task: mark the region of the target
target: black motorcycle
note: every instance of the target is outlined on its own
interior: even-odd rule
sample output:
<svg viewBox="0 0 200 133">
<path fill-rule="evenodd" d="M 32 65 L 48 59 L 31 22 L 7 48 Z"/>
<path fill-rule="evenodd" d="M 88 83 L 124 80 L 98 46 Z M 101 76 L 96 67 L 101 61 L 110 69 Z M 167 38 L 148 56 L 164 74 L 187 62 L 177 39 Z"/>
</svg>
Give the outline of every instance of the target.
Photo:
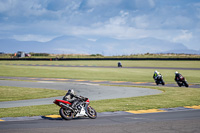
<svg viewBox="0 0 200 133">
<path fill-rule="evenodd" d="M 122 66 L 121 62 L 118 62 L 118 67 L 122 67 Z"/>
<path fill-rule="evenodd" d="M 161 85 L 165 85 L 165 83 L 163 79 L 163 76 L 162 75 L 158 75 L 157 78 L 156 80 L 155 78 L 155 80 L 156 85 L 163 84 Z"/>
</svg>

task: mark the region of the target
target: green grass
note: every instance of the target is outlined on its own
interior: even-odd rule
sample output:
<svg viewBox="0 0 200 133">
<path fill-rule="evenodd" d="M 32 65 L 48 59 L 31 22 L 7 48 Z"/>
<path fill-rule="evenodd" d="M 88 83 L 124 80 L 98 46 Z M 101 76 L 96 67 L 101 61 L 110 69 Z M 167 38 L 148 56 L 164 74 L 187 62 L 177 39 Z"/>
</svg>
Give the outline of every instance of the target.
<svg viewBox="0 0 200 133">
<path fill-rule="evenodd" d="M 124 67 L 167 67 L 184 68 L 199 68 L 200 66 L 200 61 L 128 61 L 118 60 L 120 61 Z M 88 65 L 86 66 L 117 66 L 118 61 L 0 61 L 0 65 L 11 64 L 9 65 L 16 64 L 28 64 L 37 65 L 35 64 L 44 65 L 61 65 L 82 66 Z"/>
<path fill-rule="evenodd" d="M 164 108 L 168 108 L 179 107 L 195 105 L 200 105 L 200 88 L 189 88 L 181 87 L 183 88 L 175 87 L 145 87 L 148 88 L 157 89 L 163 91 L 163 93 L 155 95 L 153 95 L 137 97 L 126 98 L 116 99 L 107 100 L 95 101 L 92 102 L 93 107 L 99 112 L 112 111 L 119 111 L 138 110 L 155 109 Z"/>
<path fill-rule="evenodd" d="M 95 101 L 91 101 L 91 106 L 95 108 L 97 112 L 116 111 L 140 110 L 145 109 L 150 109 L 167 108 L 178 107 L 195 105 L 199 105 L 200 101 L 200 89 L 198 88 L 189 88 L 181 87 L 183 88 L 173 87 L 147 87 L 149 88 L 161 90 L 163 91 L 163 93 L 155 95 L 137 97 L 125 98 L 115 99 L 103 100 Z M 59 108 L 57 105 L 53 104 L 49 105 L 45 105 L 31 106 L 24 107 L 6 108 L 0 108 L 0 118 L 4 117 L 8 117 L 29 116 L 36 116 L 52 114 L 58 114 Z"/>
<path fill-rule="evenodd" d="M 18 87 L 12 87 L 4 86 L 0 86 L 0 102 L 5 101 L 11 101 L 22 100 L 33 99 L 46 98 L 59 96 L 63 96 L 63 94 L 67 91 L 61 90 L 45 89 L 38 88 L 34 88 Z"/>
<path fill-rule="evenodd" d="M 66 67 L 45 67 L 23 66 L 16 66 L 11 64 L 38 64 L 45 65 L 43 64 L 56 65 L 79 65 L 102 66 L 116 66 L 118 61 L 10 61 L 0 61 L 0 76 L 27 77 L 61 78 L 75 79 L 94 80 L 123 81 L 138 82 L 154 82 L 152 78 L 154 69 L 142 69 L 108 68 L 80 68 Z M 114 111 L 119 111 L 138 110 L 142 109 L 163 108 L 180 107 L 182 106 L 199 105 L 200 101 L 200 88 L 170 87 L 147 87 L 149 88 L 161 90 L 164 92 L 156 95 L 147 96 L 126 98 L 95 101 L 91 101 L 91 105 L 99 112 Z M 166 83 L 174 83 L 174 72 L 177 70 L 185 76 L 189 83 L 200 83 L 200 70 L 179 70 L 180 67 L 189 68 L 199 68 L 200 62 L 198 61 L 121 61 L 123 66 L 132 67 L 136 66 L 137 67 L 176 67 L 177 69 L 172 70 L 166 69 L 158 69 L 162 74 Z M 25 98 L 33 99 L 38 98 L 51 97 L 63 95 L 66 93 L 60 90 L 36 89 L 31 88 L 11 87 L 0 87 L 0 97 L 1 101 L 17 100 L 21 100 Z M 0 117 L 34 116 L 43 115 L 54 114 L 58 114 L 59 106 L 53 105 L 44 105 L 23 107 L 11 108 L 0 108 Z M 7 97 L 8 94 L 11 97 Z"/>
<path fill-rule="evenodd" d="M 0 76 L 22 77 L 33 77 L 54 78 L 62 78 L 73 79 L 94 80 L 100 80 L 117 81 L 121 81 L 140 82 L 154 82 L 153 78 L 152 78 L 154 70 L 155 69 L 128 69 L 122 68 L 124 69 L 118 68 L 87 68 L 67 67 L 44 67 L 24 66 L 0 65 L 1 69 L 0 70 Z M 200 83 L 200 71 L 196 70 L 182 70 L 178 71 L 181 72 L 183 76 L 185 76 L 189 83 Z M 160 70 L 159 70 L 164 77 L 165 82 L 168 83 L 174 83 L 174 72 L 179 69 L 174 70 L 162 69 Z"/>
</svg>

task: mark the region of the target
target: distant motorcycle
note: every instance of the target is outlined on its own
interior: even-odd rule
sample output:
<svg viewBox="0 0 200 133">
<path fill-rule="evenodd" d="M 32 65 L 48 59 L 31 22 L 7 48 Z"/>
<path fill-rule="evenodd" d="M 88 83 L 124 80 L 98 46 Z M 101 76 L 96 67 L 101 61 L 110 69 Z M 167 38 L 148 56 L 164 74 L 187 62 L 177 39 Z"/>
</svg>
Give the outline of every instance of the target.
<svg viewBox="0 0 200 133">
<path fill-rule="evenodd" d="M 157 78 L 156 80 L 155 78 L 155 80 L 156 85 L 163 84 L 161 85 L 165 85 L 165 83 L 163 79 L 163 76 L 162 75 L 158 75 Z"/>
<path fill-rule="evenodd" d="M 60 116 L 64 119 L 69 120 L 73 118 L 79 117 L 83 116 L 91 118 L 91 119 L 95 119 L 97 116 L 97 112 L 90 106 L 89 105 L 89 99 L 81 96 L 80 97 L 76 96 L 76 99 L 77 97 L 79 101 L 76 105 L 76 109 L 74 109 L 70 106 L 73 104 L 68 101 L 55 99 L 53 103 L 55 103 L 57 105 L 61 107 L 59 111 Z"/>
<path fill-rule="evenodd" d="M 189 87 L 189 86 L 186 79 L 181 75 L 180 77 L 177 77 L 175 81 L 176 81 L 179 87 L 183 86 L 188 87 Z"/>
<path fill-rule="evenodd" d="M 118 67 L 122 67 L 122 66 L 121 62 L 118 62 Z"/>
</svg>

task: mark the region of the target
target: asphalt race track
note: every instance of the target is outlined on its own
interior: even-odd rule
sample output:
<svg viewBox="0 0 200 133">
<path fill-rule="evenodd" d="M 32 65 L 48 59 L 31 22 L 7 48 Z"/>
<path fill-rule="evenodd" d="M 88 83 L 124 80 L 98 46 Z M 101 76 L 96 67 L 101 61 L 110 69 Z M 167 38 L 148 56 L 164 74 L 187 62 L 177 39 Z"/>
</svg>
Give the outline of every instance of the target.
<svg viewBox="0 0 200 133">
<path fill-rule="evenodd" d="M 7 80 L 9 79 L 14 80 L 22 80 L 39 81 L 53 81 L 66 82 L 73 83 L 71 82 L 86 84 L 100 84 L 117 85 L 124 85 L 128 86 L 126 85 L 137 86 L 158 86 L 153 82 L 134 82 L 118 81 L 110 81 L 94 80 L 93 81 L 87 80 L 83 80 L 71 79 L 55 78 L 36 78 L 20 77 L 10 77 L 0 76 L 0 79 Z M 171 84 L 165 83 L 165 86 L 170 87 L 178 87 L 178 85 L 176 84 Z M 200 85 L 196 84 L 189 84 L 190 87 L 195 88 L 200 88 Z"/>
<path fill-rule="evenodd" d="M 68 121 L 60 119 L 48 119 L 36 120 L 22 121 L 0 122 L 0 133 L 36 133 L 34 132 L 42 133 L 58 133 L 62 132 L 69 133 L 200 133 L 200 110 L 189 110 L 191 111 L 171 112 L 160 113 L 138 114 L 132 114 L 130 113 L 114 115 L 108 115 L 98 116 L 98 119 L 79 118 Z"/>
<path fill-rule="evenodd" d="M 153 113 L 135 114 L 127 112 L 110 112 L 98 113 L 97 119 L 82 118 L 78 118 L 68 121 L 64 120 L 60 118 L 51 118 L 43 116 L 38 116 L 31 118 L 15 118 L 17 119 L 9 118 L 5 118 L 5 121 L 0 122 L 0 133 L 33 133 L 37 132 L 48 133 L 58 133 L 62 132 L 71 133 L 113 133 L 200 133 L 200 109 L 185 109 L 179 108 L 177 109 L 170 109 L 166 112 L 158 113 Z M 132 85 L 144 85 L 144 84 L 152 86 L 156 84 L 148 83 L 138 83 L 107 81 L 96 81 L 76 80 L 66 79 L 44 78 L 37 78 L 15 77 L 0 77 L 2 79 L 8 79 L 27 80 L 24 81 L 0 80 L 0 86 L 11 86 L 40 88 L 53 89 L 65 90 L 70 89 L 74 89 L 78 95 L 88 96 L 92 100 L 96 100 L 112 98 L 129 97 L 147 95 L 151 95 L 161 93 L 157 90 L 133 87 L 102 86 L 97 84 Z M 0 102 L 0 108 L 7 107 L 24 106 L 28 106 L 21 104 L 25 101 L 30 104 L 37 105 L 40 103 L 34 100 L 28 100 L 5 102 Z M 52 104 L 54 98 L 46 99 L 42 102 L 40 98 L 41 104 Z M 199 88 L 199 85 L 193 86 Z M 93 97 L 91 95 L 99 95 Z M 62 98 L 61 96 L 56 98 Z"/>
<path fill-rule="evenodd" d="M 117 68 L 119 67 L 109 66 L 95 66 L 81 65 L 74 66 L 70 65 L 46 65 L 32 64 L 4 64 L 6 65 L 10 65 L 25 66 L 38 66 L 53 67 L 84 67 L 99 68 Z M 167 69 L 182 70 L 200 70 L 200 68 L 184 68 L 170 67 L 123 67 L 123 68 L 138 69 Z"/>
<path fill-rule="evenodd" d="M 36 82 L 18 81 L 4 80 L 0 80 L 0 86 L 10 86 L 36 88 L 44 88 L 49 89 L 66 90 L 67 93 L 68 88 L 69 89 L 74 89 L 77 95 L 81 95 L 87 97 L 91 100 L 113 99 L 117 98 L 132 97 L 150 95 L 161 93 L 161 91 L 153 89 L 142 88 L 132 87 L 127 87 L 107 86 L 103 86 L 96 84 L 92 84 L 76 82 L 75 83 L 65 82 L 56 82 L 42 81 Z M 48 104 L 52 104 L 55 99 L 62 99 L 62 97 L 53 97 L 51 98 L 36 99 L 30 100 L 24 100 L 14 101 L 0 102 L 0 108 L 18 107 L 21 106 L 41 105 Z M 64 93 L 63 96 L 65 95 Z"/>
</svg>

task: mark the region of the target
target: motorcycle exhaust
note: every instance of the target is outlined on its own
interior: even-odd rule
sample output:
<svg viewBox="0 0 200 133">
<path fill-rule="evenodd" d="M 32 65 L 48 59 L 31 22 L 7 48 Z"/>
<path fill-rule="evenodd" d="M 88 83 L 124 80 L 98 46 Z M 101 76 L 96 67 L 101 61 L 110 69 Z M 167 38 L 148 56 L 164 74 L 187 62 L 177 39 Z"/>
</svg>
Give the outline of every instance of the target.
<svg viewBox="0 0 200 133">
<path fill-rule="evenodd" d="M 70 107 L 70 106 L 60 102 L 59 105 L 62 107 L 66 107 L 68 109 L 72 110 L 74 112 L 73 108 Z"/>
</svg>

